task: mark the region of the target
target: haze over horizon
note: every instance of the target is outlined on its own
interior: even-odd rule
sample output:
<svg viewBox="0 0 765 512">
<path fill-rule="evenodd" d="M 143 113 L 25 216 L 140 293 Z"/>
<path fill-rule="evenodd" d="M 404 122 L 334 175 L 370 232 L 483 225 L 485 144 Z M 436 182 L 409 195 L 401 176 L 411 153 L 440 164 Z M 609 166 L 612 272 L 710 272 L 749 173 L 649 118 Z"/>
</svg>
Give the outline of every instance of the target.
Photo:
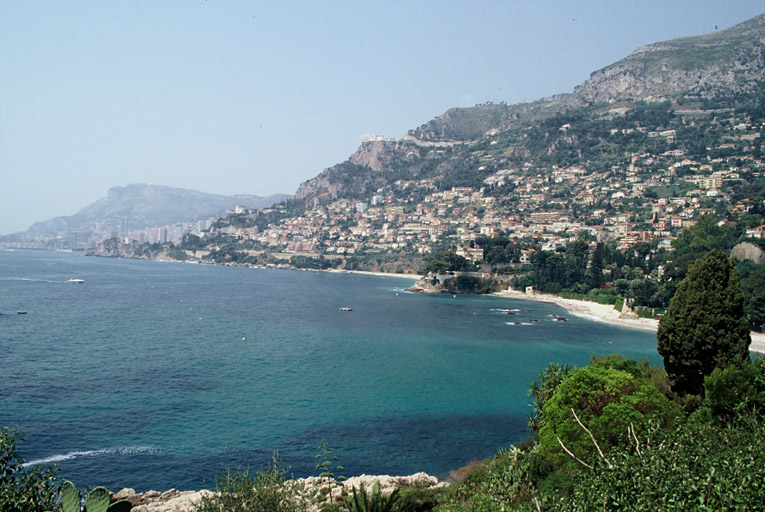
<svg viewBox="0 0 765 512">
<path fill-rule="evenodd" d="M 348 158 L 360 144 L 360 136 L 368 132 L 397 138 L 453 107 L 466 107 L 489 101 L 513 104 L 571 91 L 594 71 L 625 57 L 640 46 L 664 40 L 722 30 L 764 12 L 762 3 L 754 1 L 644 1 L 432 2 L 395 1 L 361 4 L 350 2 L 188 2 L 50 3 L 11 1 L 0 3 L 0 172 L 0 234 L 26 230 L 32 223 L 75 212 L 105 196 L 110 187 L 149 182 L 219 194 L 293 194 L 301 182 Z"/>
</svg>

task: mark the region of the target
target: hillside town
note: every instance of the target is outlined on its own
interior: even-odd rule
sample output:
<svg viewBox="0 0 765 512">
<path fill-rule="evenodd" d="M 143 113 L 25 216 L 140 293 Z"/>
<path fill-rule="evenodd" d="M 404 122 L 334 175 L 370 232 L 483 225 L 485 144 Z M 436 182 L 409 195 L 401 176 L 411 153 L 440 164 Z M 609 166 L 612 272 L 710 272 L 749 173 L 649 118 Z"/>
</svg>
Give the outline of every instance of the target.
<svg viewBox="0 0 765 512">
<path fill-rule="evenodd" d="M 235 238 L 243 250 L 330 257 L 395 252 L 424 256 L 445 245 L 454 247 L 459 255 L 477 263 L 483 261 L 483 248 L 475 246 L 475 239 L 482 237 L 538 240 L 542 250 L 552 251 L 576 239 L 615 243 L 618 250 L 653 241 L 666 248 L 681 230 L 693 225 L 701 215 L 716 215 L 722 222 L 735 223 L 738 215 L 749 211 L 754 205 L 744 192 L 765 172 L 765 161 L 759 157 L 763 124 L 753 124 L 730 109 L 724 112 L 685 111 L 676 116 L 682 125 L 694 126 L 702 116 L 704 122 L 724 128 L 726 135 L 702 158 L 677 148 L 677 130 L 648 131 L 639 127 L 608 131 L 614 143 L 638 130 L 650 139 L 671 148 L 660 152 L 623 153 L 608 170 L 597 172 L 582 165 L 542 167 L 528 161 L 519 167 L 500 167 L 508 160 L 490 149 L 503 143 L 500 138 L 489 138 L 487 149 L 471 151 L 481 173 L 487 174 L 480 186 L 456 186 L 440 191 L 438 179 L 397 180 L 374 191 L 371 197 L 325 201 L 315 200 L 304 212 L 261 228 L 241 222 L 241 217 L 255 218 L 273 211 L 240 211 L 240 222 L 214 225 L 209 232 L 197 234 L 214 239 L 222 235 Z M 764 226 L 750 226 L 746 235 L 761 239 Z M 530 255 L 524 252 L 517 263 L 528 263 Z M 560 132 L 566 132 L 571 126 L 563 125 Z"/>
</svg>

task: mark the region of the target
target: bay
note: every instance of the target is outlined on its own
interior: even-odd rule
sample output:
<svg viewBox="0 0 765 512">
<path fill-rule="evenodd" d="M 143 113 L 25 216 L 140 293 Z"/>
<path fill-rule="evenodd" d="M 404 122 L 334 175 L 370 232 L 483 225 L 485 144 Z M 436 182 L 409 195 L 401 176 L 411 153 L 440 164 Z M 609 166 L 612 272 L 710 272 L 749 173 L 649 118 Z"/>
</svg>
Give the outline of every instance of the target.
<svg viewBox="0 0 765 512">
<path fill-rule="evenodd" d="M 409 474 L 422 471 L 444 478 L 451 470 L 528 438 L 528 385 L 551 361 L 583 366 L 592 354 L 618 353 L 659 364 L 655 335 L 572 316 L 558 306 L 490 296 L 418 295 L 403 291 L 414 282 L 411 278 L 198 265 L 165 262 L 90 258 L 68 253 L 17 251 L 0 253 L 0 424 L 27 432 L 18 450 L 27 461 L 60 464 L 62 474 L 79 486 L 104 485 L 111 489 L 211 489 L 224 466 L 262 468 L 276 451 L 295 477 L 315 475 L 317 446 L 326 438 L 346 474 Z"/>
</svg>

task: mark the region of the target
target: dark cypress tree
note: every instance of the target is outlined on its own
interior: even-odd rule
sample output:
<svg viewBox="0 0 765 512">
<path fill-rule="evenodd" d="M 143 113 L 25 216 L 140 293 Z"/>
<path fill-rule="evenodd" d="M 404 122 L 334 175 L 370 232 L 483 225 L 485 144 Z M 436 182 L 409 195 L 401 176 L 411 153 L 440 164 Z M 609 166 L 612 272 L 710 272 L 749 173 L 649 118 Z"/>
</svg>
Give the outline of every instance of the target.
<svg viewBox="0 0 765 512">
<path fill-rule="evenodd" d="M 681 394 L 703 394 L 703 379 L 716 368 L 724 368 L 748 357 L 751 340 L 748 319 L 744 307 L 744 298 L 738 273 L 733 263 L 722 251 L 712 250 L 692 264 L 685 279 L 680 283 L 665 315 L 661 320 L 657 334 L 659 352 L 663 357 L 665 367 L 674 391 Z"/>
</svg>

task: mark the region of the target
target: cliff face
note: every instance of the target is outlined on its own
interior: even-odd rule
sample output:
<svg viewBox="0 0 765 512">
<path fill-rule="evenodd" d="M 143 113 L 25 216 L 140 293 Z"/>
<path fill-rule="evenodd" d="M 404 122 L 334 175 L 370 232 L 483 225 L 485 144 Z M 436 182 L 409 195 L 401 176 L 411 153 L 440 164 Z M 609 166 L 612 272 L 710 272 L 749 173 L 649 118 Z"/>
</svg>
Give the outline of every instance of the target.
<svg viewBox="0 0 765 512">
<path fill-rule="evenodd" d="M 576 88 L 570 99 L 573 105 L 587 105 L 653 97 L 668 97 L 688 96 L 708 99 L 751 93 L 757 90 L 765 79 L 765 15 L 761 15 L 726 30 L 701 36 L 684 38 L 657 43 L 640 48 L 624 59 L 592 74 L 588 80 Z"/>
<path fill-rule="evenodd" d="M 380 172 L 394 167 L 399 164 L 413 162 L 421 157 L 421 148 L 412 143 L 403 142 L 377 141 L 373 142 L 363 143 L 351 157 L 350 161 L 355 164 L 365 166 L 375 171 Z"/>
<path fill-rule="evenodd" d="M 334 199 L 350 194 L 357 196 L 372 192 L 387 182 L 388 178 L 378 174 L 392 171 L 403 165 L 418 161 L 422 156 L 422 148 L 411 142 L 401 141 L 375 141 L 363 143 L 353 155 L 345 162 L 326 169 L 316 177 L 301 184 L 295 194 L 295 199 L 301 201 L 322 201 L 326 199 Z"/>
</svg>

